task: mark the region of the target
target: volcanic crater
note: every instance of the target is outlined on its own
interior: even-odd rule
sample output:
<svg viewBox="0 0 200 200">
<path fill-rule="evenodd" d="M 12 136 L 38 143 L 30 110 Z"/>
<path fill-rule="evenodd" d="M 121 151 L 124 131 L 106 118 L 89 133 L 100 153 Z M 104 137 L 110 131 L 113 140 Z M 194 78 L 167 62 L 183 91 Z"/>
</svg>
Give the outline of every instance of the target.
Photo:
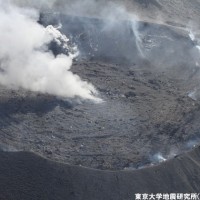
<svg viewBox="0 0 200 200">
<path fill-rule="evenodd" d="M 199 140 L 200 118 L 200 106 L 198 97 L 199 75 L 199 51 L 189 36 L 189 32 L 182 27 L 163 24 L 158 24 L 137 21 L 137 36 L 133 29 L 133 22 L 128 20 L 121 20 L 110 27 L 106 26 L 108 22 L 103 19 L 88 17 L 72 16 L 61 14 L 43 13 L 39 22 L 45 26 L 52 24 L 57 25 L 60 21 L 62 25 L 61 32 L 67 35 L 72 43 L 78 47 L 79 55 L 73 62 L 72 71 L 95 86 L 103 102 L 97 103 L 80 99 L 62 99 L 49 95 L 35 93 L 24 90 L 10 90 L 3 86 L 0 87 L 1 96 L 0 101 L 0 148 L 4 151 L 31 151 L 56 161 L 98 169 L 107 170 L 136 169 L 162 161 L 154 155 L 161 155 L 164 160 L 170 158 L 191 148 Z M 55 55 L 63 50 L 53 44 L 51 48 Z M 195 97 L 190 95 L 195 91 Z"/>
</svg>

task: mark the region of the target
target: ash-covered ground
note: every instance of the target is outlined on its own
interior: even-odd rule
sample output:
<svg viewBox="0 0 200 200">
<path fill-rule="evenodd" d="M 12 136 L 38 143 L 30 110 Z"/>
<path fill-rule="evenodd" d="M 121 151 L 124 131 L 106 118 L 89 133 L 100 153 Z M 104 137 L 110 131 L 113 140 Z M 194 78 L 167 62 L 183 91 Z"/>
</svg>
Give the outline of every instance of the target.
<svg viewBox="0 0 200 200">
<path fill-rule="evenodd" d="M 183 28 L 147 22 L 137 22 L 137 32 L 135 32 L 135 24 L 129 20 L 122 20 L 111 24 L 103 19 L 87 17 L 75 17 L 62 14 L 42 13 L 40 23 L 44 25 L 52 24 L 56 25 L 60 22 L 62 26 L 61 31 L 69 37 L 72 44 L 77 46 L 79 50 L 79 55 L 73 62 L 72 71 L 95 86 L 103 103 L 96 103 L 77 98 L 69 99 L 62 99 L 54 96 L 30 92 L 22 89 L 17 91 L 1 86 L 0 111 L 0 148 L 4 151 L 31 151 L 56 161 L 93 168 L 114 170 L 130 168 L 140 168 L 172 157 L 192 147 L 199 141 L 199 131 L 200 107 L 198 95 L 200 78 L 198 40 L 192 39 L 188 30 Z M 55 54 L 62 52 L 57 46 L 51 45 L 52 49 Z"/>
</svg>

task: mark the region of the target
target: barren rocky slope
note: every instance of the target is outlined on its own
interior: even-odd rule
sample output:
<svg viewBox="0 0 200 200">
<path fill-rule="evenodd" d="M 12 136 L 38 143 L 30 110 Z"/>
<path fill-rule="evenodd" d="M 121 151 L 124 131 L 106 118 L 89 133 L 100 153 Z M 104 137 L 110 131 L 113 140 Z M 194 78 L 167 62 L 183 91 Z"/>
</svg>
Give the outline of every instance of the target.
<svg viewBox="0 0 200 200">
<path fill-rule="evenodd" d="M 168 193 L 199 193 L 200 179 L 199 181 L 200 171 L 199 165 L 200 161 L 200 150 L 199 147 L 189 153 L 184 154 L 158 166 L 148 168 L 139 170 L 123 171 L 115 172 L 89 169 L 76 166 L 71 166 L 53 162 L 37 156 L 31 153 L 24 152 L 10 153 L 1 152 L 0 155 L 0 200 L 24 200 L 28 199 L 33 200 L 52 200 L 56 199 L 61 200 L 65 199 L 74 200 L 125 200 L 135 199 L 135 194 L 140 193 L 156 194 L 161 193 L 167 194 Z"/>
</svg>

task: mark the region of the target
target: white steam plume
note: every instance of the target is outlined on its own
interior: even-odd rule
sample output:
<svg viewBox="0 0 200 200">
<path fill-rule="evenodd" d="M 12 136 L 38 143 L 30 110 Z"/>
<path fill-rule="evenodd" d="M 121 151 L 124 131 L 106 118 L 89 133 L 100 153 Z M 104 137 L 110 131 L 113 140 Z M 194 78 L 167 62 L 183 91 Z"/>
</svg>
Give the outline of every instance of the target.
<svg viewBox="0 0 200 200">
<path fill-rule="evenodd" d="M 133 34 L 135 38 L 136 46 L 139 53 L 140 57 L 145 58 L 145 52 L 143 48 L 142 39 L 138 29 L 139 29 L 138 23 L 139 19 L 136 15 L 128 10 L 127 2 L 121 1 L 111 1 L 103 0 L 99 1 L 93 0 L 73 0 L 75 1 L 67 0 L 30 0 L 9 0 L 19 6 L 35 7 L 39 9 L 43 12 L 59 12 L 70 15 L 95 17 L 100 18 L 104 20 L 104 25 L 100 31 L 105 31 L 111 29 L 117 25 L 123 24 L 123 20 L 131 22 L 131 27 Z"/>
<path fill-rule="evenodd" d="M 132 23 L 132 29 L 135 37 L 136 43 L 136 45 L 141 57 L 144 58 L 145 57 L 144 52 L 142 48 L 142 44 L 141 46 L 142 42 L 142 40 L 139 33 L 138 28 L 138 22 L 135 20 L 133 20 Z"/>
<path fill-rule="evenodd" d="M 0 0 L 0 45 L 0 84 L 7 86 L 7 87 L 16 89 L 21 88 L 37 92 L 46 93 L 63 97 L 74 97 L 78 96 L 85 99 L 98 100 L 94 95 L 96 92 L 95 88 L 90 84 L 80 79 L 80 77 L 69 71 L 72 64 L 73 56 L 61 54 L 55 57 L 51 51 L 49 51 L 47 46 L 54 40 L 58 43 L 59 39 L 66 44 L 67 38 L 64 36 L 57 30 L 50 26 L 47 29 L 37 23 L 40 14 L 34 9 L 20 8 L 2 0 Z"/>
<path fill-rule="evenodd" d="M 9 1 L 19 6 L 25 7 L 23 6 L 33 7 L 39 9 L 51 9 L 55 6 L 53 5 L 59 0 L 11 0 Z"/>
<path fill-rule="evenodd" d="M 196 38 L 195 33 L 193 33 L 190 29 L 189 31 L 189 38 L 190 38 L 192 42 L 194 42 L 196 48 L 200 51 L 200 45 L 199 42 L 200 44 L 199 39 Z"/>
<path fill-rule="evenodd" d="M 158 153 L 154 154 L 154 155 L 150 157 L 150 161 L 153 163 L 160 163 L 166 161 L 167 159 L 163 157 L 164 156 L 160 153 Z"/>
</svg>

